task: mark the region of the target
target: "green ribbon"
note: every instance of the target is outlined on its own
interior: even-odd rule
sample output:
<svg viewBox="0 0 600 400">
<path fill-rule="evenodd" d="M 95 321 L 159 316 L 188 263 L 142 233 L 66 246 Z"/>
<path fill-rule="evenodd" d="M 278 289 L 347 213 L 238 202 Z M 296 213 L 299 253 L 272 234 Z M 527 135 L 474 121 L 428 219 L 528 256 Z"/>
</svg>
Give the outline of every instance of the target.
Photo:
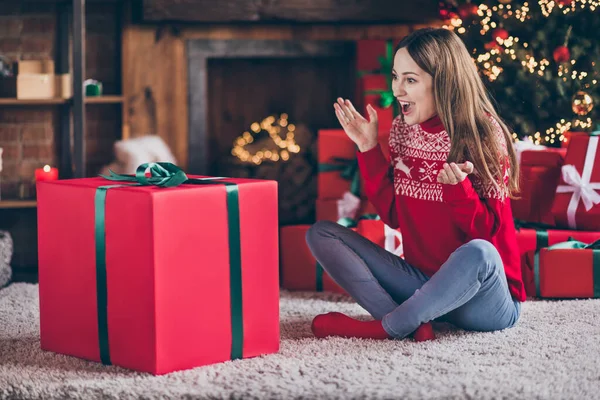
<svg viewBox="0 0 600 400">
<path fill-rule="evenodd" d="M 549 239 L 549 235 L 547 231 L 555 228 L 554 226 L 546 224 L 540 223 L 528 222 L 515 219 L 514 222 L 516 231 L 520 231 L 522 229 L 532 229 L 536 231 L 536 247 L 535 252 L 544 247 L 548 247 Z"/>
<path fill-rule="evenodd" d="M 334 157 L 333 160 L 334 163 L 320 163 L 318 171 L 321 172 L 340 172 L 340 175 L 343 179 L 351 181 L 350 191 L 354 196 L 360 197 L 361 188 L 360 185 L 360 172 L 357 158 L 351 159 Z"/>
<path fill-rule="evenodd" d="M 590 244 L 579 241 L 577 241 L 570 237 L 566 242 L 561 242 L 545 248 L 546 250 L 573 249 L 585 249 L 593 251 L 593 296 L 596 298 L 600 298 L 600 239 Z M 536 291 L 536 296 L 541 298 L 540 281 L 540 265 L 539 258 L 540 250 L 535 251 L 534 260 L 534 275 Z"/>
<path fill-rule="evenodd" d="M 97 303 L 100 354 L 102 363 L 107 365 L 111 365 L 108 337 L 108 324 L 107 305 L 108 301 L 106 271 L 106 246 L 105 215 L 106 197 L 108 189 L 117 187 L 142 186 L 152 185 L 164 188 L 176 187 L 182 184 L 195 184 L 199 185 L 216 184 L 225 185 L 228 220 L 230 272 L 231 331 L 232 329 L 231 359 L 241 359 L 243 355 L 242 274 L 241 265 L 241 249 L 239 203 L 239 193 L 237 184 L 224 181 L 219 178 L 190 178 L 178 167 L 170 163 L 143 163 L 137 169 L 135 175 L 127 175 L 117 174 L 110 170 L 110 176 L 100 175 L 111 181 L 127 182 L 133 184 L 101 186 L 97 188 L 95 196 L 95 227 L 96 249 Z M 146 176 L 146 171 L 150 171 L 150 177 Z"/>
<path fill-rule="evenodd" d="M 391 40 L 385 42 L 385 55 L 379 56 L 378 58 L 380 65 L 379 69 L 375 71 L 359 71 L 358 73 L 359 77 L 372 73 L 377 73 L 384 74 L 386 77 L 387 89 L 374 89 L 365 91 L 365 94 L 374 94 L 379 95 L 379 103 L 382 108 L 387 108 L 393 105 L 394 107 L 394 115 L 399 115 L 399 107 L 394 95 L 392 87 L 392 78 L 391 74 L 393 65 L 394 46 Z"/>
<path fill-rule="evenodd" d="M 357 226 L 360 220 L 380 220 L 379 215 L 375 214 L 364 214 L 356 220 L 349 217 L 345 217 L 338 219 L 337 223 L 345 227 L 349 228 L 353 228 Z M 323 292 L 323 278 L 324 270 L 320 263 L 317 260 L 316 265 L 316 292 Z"/>
</svg>

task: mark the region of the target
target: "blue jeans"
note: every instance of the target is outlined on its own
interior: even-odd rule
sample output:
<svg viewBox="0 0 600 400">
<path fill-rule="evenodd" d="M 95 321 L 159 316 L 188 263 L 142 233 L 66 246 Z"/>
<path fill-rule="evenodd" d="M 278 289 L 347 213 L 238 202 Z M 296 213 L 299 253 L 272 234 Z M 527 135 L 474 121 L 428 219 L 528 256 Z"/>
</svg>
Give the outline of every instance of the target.
<svg viewBox="0 0 600 400">
<path fill-rule="evenodd" d="M 450 323 L 465 330 L 484 331 L 496 331 L 514 326 L 519 319 L 521 308 L 520 302 L 511 298 L 501 258 L 497 250 L 490 242 L 479 239 L 473 240 L 459 247 L 432 277 L 427 276 L 401 258 L 389 252 L 355 232 L 332 221 L 319 221 L 308 230 L 306 236 L 307 243 L 314 256 L 333 280 L 337 283 L 377 320 L 382 320 L 383 327 L 390 336 L 400 338 L 408 336 L 423 323 L 436 320 Z"/>
</svg>

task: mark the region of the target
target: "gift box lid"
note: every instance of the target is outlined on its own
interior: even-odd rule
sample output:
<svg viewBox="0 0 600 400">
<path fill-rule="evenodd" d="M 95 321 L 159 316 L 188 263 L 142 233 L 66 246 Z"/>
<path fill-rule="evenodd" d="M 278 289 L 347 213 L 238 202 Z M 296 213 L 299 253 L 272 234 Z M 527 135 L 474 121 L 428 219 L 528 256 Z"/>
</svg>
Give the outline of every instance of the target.
<svg viewBox="0 0 600 400">
<path fill-rule="evenodd" d="M 566 148 L 549 148 L 545 150 L 526 150 L 522 152 L 521 159 L 521 165 L 536 166 L 559 167 L 563 164 L 566 154 Z"/>
</svg>

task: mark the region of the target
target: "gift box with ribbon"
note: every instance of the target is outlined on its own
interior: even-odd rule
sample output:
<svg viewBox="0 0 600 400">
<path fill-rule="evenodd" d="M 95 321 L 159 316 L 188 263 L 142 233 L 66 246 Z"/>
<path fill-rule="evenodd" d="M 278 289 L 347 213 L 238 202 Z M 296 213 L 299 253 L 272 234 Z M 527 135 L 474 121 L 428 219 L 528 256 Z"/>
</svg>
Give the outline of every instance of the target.
<svg viewBox="0 0 600 400">
<path fill-rule="evenodd" d="M 337 221 L 340 219 L 347 217 L 353 219 L 358 215 L 371 214 L 378 214 L 372 203 L 365 199 L 361 199 L 353 195 L 349 192 L 346 192 L 341 199 L 324 200 L 318 199 L 316 201 L 316 221 L 322 220 Z"/>
<path fill-rule="evenodd" d="M 551 211 L 556 190 L 560 178 L 561 166 L 563 165 L 566 149 L 545 148 L 546 147 L 534 149 L 526 147 L 517 152 L 520 160 L 520 168 L 521 174 L 519 199 L 512 199 L 511 204 L 514 217 L 520 220 L 532 222 L 538 222 L 548 224 L 554 224 L 554 217 Z"/>
<path fill-rule="evenodd" d="M 540 280 L 539 271 L 535 266 L 535 257 L 542 249 L 571 239 L 588 243 L 590 243 L 600 239 L 600 232 L 561 230 L 554 229 L 551 225 L 528 223 L 524 223 L 520 221 L 516 221 L 517 233 L 517 239 L 521 255 L 521 259 L 522 277 L 527 295 L 531 297 L 539 297 L 541 294 L 539 290 L 539 284 Z M 569 262 L 567 266 L 571 269 L 573 263 Z"/>
<path fill-rule="evenodd" d="M 362 95 L 363 109 L 363 115 L 369 120 L 368 113 L 366 106 L 370 104 L 374 108 L 377 113 L 378 121 L 378 131 L 382 133 L 389 133 L 394 119 L 399 113 L 398 103 L 391 90 L 391 75 L 377 74 L 365 74 L 359 78 L 357 91 Z"/>
<path fill-rule="evenodd" d="M 600 298 L 600 240 L 589 244 L 573 240 L 569 240 L 542 249 L 535 253 L 534 259 L 535 283 L 537 297 L 548 298 Z"/>
<path fill-rule="evenodd" d="M 117 175 L 105 177 L 40 182 L 37 187 L 38 217 L 40 328 L 42 349 L 154 374 L 161 374 L 219 362 L 277 352 L 279 347 L 279 301 L 277 187 L 276 181 L 201 177 L 189 177 L 174 165 L 165 162 L 140 165 L 135 176 Z"/>
<path fill-rule="evenodd" d="M 358 40 L 356 44 L 356 70 L 360 71 L 371 72 L 391 73 L 391 65 L 385 62 L 389 59 L 389 52 L 393 50 L 393 44 L 391 41 L 379 39 L 368 39 L 366 40 Z M 384 71 L 381 69 L 389 66 L 389 69 Z"/>
<path fill-rule="evenodd" d="M 305 237 L 310 225 L 283 226 L 280 231 L 280 244 L 281 286 L 287 290 L 327 291 L 346 294 L 344 290 L 332 280 L 315 259 L 307 245 Z M 385 224 L 374 215 L 361 216 L 358 221 L 345 218 L 338 221 L 341 225 L 351 228 L 366 238 L 400 257 L 403 253 L 400 233 L 395 230 L 386 230 Z"/>
<path fill-rule="evenodd" d="M 365 194 L 362 189 L 362 185 L 360 173 L 356 156 L 357 149 L 355 144 L 350 140 L 342 129 L 329 129 L 325 130 L 319 130 L 317 139 L 318 151 L 319 172 L 317 177 L 318 191 L 318 198 L 322 200 L 331 199 L 337 200 L 342 198 L 346 192 L 350 192 L 355 196 L 361 198 L 365 198 Z M 380 145 L 386 158 L 389 160 L 389 146 L 388 142 L 389 134 L 380 134 L 378 140 Z"/>
<path fill-rule="evenodd" d="M 557 227 L 578 230 L 600 231 L 600 225 L 600 195 L 597 191 L 600 187 L 600 158 L 597 154 L 600 149 L 598 143 L 600 131 L 596 131 L 589 135 L 572 137 L 568 146 L 564 164 L 561 169 L 561 178 L 557 188 L 552 208 L 552 212 Z"/>
<path fill-rule="evenodd" d="M 357 91 L 357 98 L 361 99 L 361 108 L 365 116 L 369 116 L 366 107 L 370 104 L 377 111 L 378 117 L 378 129 L 380 132 L 389 133 L 394 117 L 399 114 L 399 105 L 393 94 L 392 85 L 392 71 L 394 52 L 394 44 L 389 40 L 380 40 L 376 41 L 365 41 L 372 42 L 370 48 L 367 43 L 359 43 L 357 51 L 358 52 L 357 67 L 358 72 Z M 367 63 L 367 57 L 371 57 Z"/>
</svg>

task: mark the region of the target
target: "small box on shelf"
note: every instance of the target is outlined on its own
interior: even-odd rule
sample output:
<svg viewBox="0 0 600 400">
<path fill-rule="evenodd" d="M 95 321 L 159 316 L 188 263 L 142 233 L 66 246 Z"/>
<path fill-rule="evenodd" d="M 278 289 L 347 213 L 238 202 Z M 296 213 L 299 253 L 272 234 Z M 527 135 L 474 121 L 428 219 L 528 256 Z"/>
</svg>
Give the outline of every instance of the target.
<svg viewBox="0 0 600 400">
<path fill-rule="evenodd" d="M 15 62 L 13 68 L 13 76 L 8 76 L 0 78 L 0 97 L 21 100 L 53 99 L 58 98 L 68 98 L 72 97 L 71 74 L 55 74 L 54 63 L 52 60 L 21 60 Z"/>
</svg>

